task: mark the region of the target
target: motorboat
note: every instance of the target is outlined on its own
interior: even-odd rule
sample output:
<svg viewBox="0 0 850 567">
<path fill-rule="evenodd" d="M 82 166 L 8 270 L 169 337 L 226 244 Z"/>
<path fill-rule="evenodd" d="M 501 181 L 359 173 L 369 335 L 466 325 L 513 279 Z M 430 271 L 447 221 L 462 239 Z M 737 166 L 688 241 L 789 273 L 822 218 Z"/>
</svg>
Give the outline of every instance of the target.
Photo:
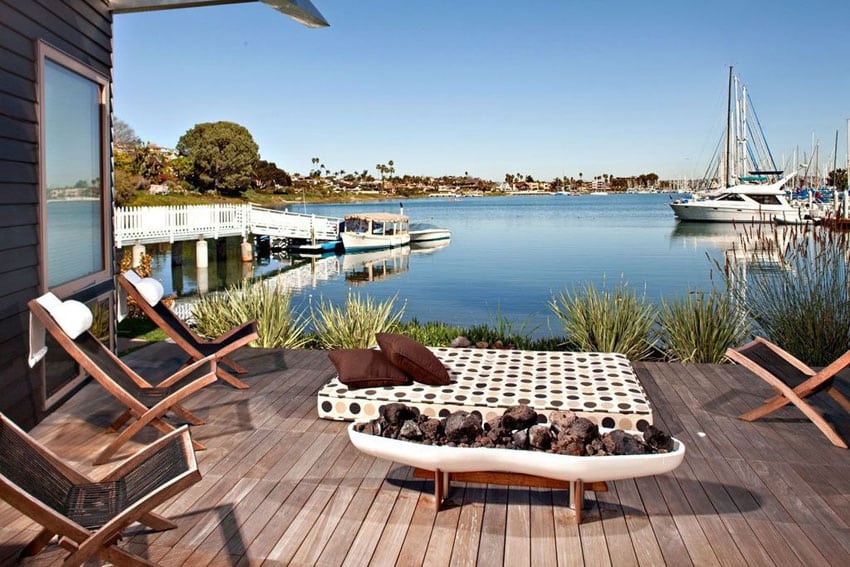
<svg viewBox="0 0 850 567">
<path fill-rule="evenodd" d="M 340 235 L 345 252 L 352 252 L 390 248 L 408 245 L 411 239 L 409 228 L 409 219 L 406 215 L 381 212 L 367 212 L 346 215 Z"/>
<path fill-rule="evenodd" d="M 803 214 L 801 208 L 792 206 L 783 187 L 794 175 L 791 175 L 769 184 L 744 183 L 721 189 L 703 198 L 692 198 L 673 201 L 670 205 L 676 217 L 682 221 L 727 222 L 741 223 L 782 221 L 791 222 L 801 219 Z"/>
<path fill-rule="evenodd" d="M 451 239 L 451 233 L 450 229 L 440 228 L 432 224 L 426 223 L 412 223 L 410 226 L 410 240 L 411 244 L 424 242 L 446 240 Z"/>
</svg>

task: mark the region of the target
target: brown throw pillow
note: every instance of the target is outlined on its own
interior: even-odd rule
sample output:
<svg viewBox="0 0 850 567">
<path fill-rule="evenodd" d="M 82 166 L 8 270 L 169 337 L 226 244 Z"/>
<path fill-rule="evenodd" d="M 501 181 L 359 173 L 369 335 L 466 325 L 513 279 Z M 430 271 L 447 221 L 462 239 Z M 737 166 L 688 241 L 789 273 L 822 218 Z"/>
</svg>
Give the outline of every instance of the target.
<svg viewBox="0 0 850 567">
<path fill-rule="evenodd" d="M 450 383 L 450 378 L 448 372 L 442 363 L 429 349 L 405 335 L 381 333 L 376 335 L 379 346 L 391 363 L 406 373 L 415 381 L 430 385 L 445 385 Z"/>
<path fill-rule="evenodd" d="M 381 351 L 370 349 L 341 349 L 329 352 L 328 355 L 338 371 L 340 381 L 351 389 L 410 384 L 410 378 L 403 372 L 392 364 Z"/>
</svg>

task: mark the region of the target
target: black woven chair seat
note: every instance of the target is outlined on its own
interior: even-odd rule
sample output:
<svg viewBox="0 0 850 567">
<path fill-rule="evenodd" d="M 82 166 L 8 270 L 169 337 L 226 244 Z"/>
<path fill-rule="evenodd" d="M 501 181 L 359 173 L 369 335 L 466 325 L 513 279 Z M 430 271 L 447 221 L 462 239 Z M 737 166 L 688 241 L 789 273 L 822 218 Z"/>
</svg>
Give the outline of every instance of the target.
<svg viewBox="0 0 850 567">
<path fill-rule="evenodd" d="M 64 515 L 87 529 L 95 529 L 101 527 L 125 509 L 127 502 L 125 481 L 114 481 L 86 484 L 79 484 L 72 487 L 68 494 L 65 505 Z"/>
</svg>

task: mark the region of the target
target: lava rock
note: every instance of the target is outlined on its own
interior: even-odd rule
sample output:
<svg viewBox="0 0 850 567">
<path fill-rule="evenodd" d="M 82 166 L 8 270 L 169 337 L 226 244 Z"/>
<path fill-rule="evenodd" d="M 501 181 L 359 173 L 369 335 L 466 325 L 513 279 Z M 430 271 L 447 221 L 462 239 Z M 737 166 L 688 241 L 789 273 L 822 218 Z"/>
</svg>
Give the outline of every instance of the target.
<svg viewBox="0 0 850 567">
<path fill-rule="evenodd" d="M 488 349 L 490 345 L 489 344 L 488 342 L 484 341 L 480 341 L 475 343 L 475 347 L 479 349 Z"/>
<path fill-rule="evenodd" d="M 570 434 L 566 431 L 561 431 L 553 441 L 552 444 L 552 449 L 555 453 L 568 455 L 579 456 L 584 455 L 584 445 L 580 442 L 576 436 Z"/>
<path fill-rule="evenodd" d="M 657 428 L 653 425 L 650 425 L 644 430 L 643 435 L 644 440 L 647 445 L 653 452 L 658 453 L 671 452 L 674 448 L 674 444 L 671 436 L 665 432 Z"/>
<path fill-rule="evenodd" d="M 530 446 L 536 449 L 544 451 L 549 449 L 551 445 L 551 435 L 549 426 L 544 424 L 535 424 L 528 429 L 528 441 Z"/>
<path fill-rule="evenodd" d="M 410 440 L 419 440 L 423 438 L 423 433 L 416 421 L 412 420 L 407 420 L 402 425 L 399 431 L 399 438 Z"/>
<path fill-rule="evenodd" d="M 408 420 L 414 420 L 418 417 L 420 413 L 418 409 L 414 407 L 408 406 L 402 403 L 392 403 L 380 406 L 379 411 L 380 416 L 386 420 L 389 425 L 398 426 Z"/>
<path fill-rule="evenodd" d="M 457 336 L 450 344 L 451 347 L 460 348 L 467 348 L 472 345 L 471 341 L 465 336 Z"/>
<path fill-rule="evenodd" d="M 424 438 L 433 442 L 438 442 L 443 437 L 444 433 L 443 425 L 441 421 L 435 418 L 430 418 L 420 424 L 419 426 Z"/>
<path fill-rule="evenodd" d="M 579 417 L 572 411 L 567 410 L 565 411 L 557 411 L 549 413 L 549 421 L 552 427 L 558 431 L 567 431 L 570 427 Z"/>
<path fill-rule="evenodd" d="M 598 426 L 587 418 L 577 418 L 569 427 L 568 432 L 578 438 L 580 442 L 586 445 L 592 442 L 592 440 L 599 437 Z"/>
<path fill-rule="evenodd" d="M 642 439 L 621 430 L 614 430 L 602 436 L 602 444 L 608 454 L 617 455 L 635 455 L 647 453 L 647 447 Z"/>
<path fill-rule="evenodd" d="M 446 420 L 444 426 L 445 435 L 449 441 L 456 443 L 471 443 L 483 433 L 482 421 L 482 417 L 480 413 L 475 411 L 470 413 L 462 410 L 452 413 Z"/>
<path fill-rule="evenodd" d="M 529 446 L 529 432 L 526 428 L 513 432 L 512 439 L 514 447 L 518 449 L 527 449 Z"/>
<path fill-rule="evenodd" d="M 502 425 L 506 430 L 513 431 L 520 429 L 526 429 L 537 423 L 537 414 L 529 405 L 521 404 L 509 408 L 502 414 Z"/>
</svg>

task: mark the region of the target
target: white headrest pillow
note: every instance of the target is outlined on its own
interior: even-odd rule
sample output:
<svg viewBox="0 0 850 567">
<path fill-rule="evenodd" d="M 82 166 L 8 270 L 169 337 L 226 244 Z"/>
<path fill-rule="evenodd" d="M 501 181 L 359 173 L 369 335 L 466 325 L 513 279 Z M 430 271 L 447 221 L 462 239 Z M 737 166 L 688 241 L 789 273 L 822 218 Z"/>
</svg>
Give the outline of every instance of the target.
<svg viewBox="0 0 850 567">
<path fill-rule="evenodd" d="M 91 327 L 93 320 L 93 316 L 91 310 L 84 304 L 75 300 L 70 300 L 60 301 L 53 293 L 48 292 L 37 299 L 37 302 L 42 305 L 60 327 L 70 338 L 74 339 L 86 331 Z"/>
<path fill-rule="evenodd" d="M 149 305 L 154 306 L 160 301 L 164 294 L 164 289 L 161 282 L 153 278 L 142 278 L 133 270 L 129 270 L 124 273 L 125 278 L 132 284 Z"/>
</svg>

